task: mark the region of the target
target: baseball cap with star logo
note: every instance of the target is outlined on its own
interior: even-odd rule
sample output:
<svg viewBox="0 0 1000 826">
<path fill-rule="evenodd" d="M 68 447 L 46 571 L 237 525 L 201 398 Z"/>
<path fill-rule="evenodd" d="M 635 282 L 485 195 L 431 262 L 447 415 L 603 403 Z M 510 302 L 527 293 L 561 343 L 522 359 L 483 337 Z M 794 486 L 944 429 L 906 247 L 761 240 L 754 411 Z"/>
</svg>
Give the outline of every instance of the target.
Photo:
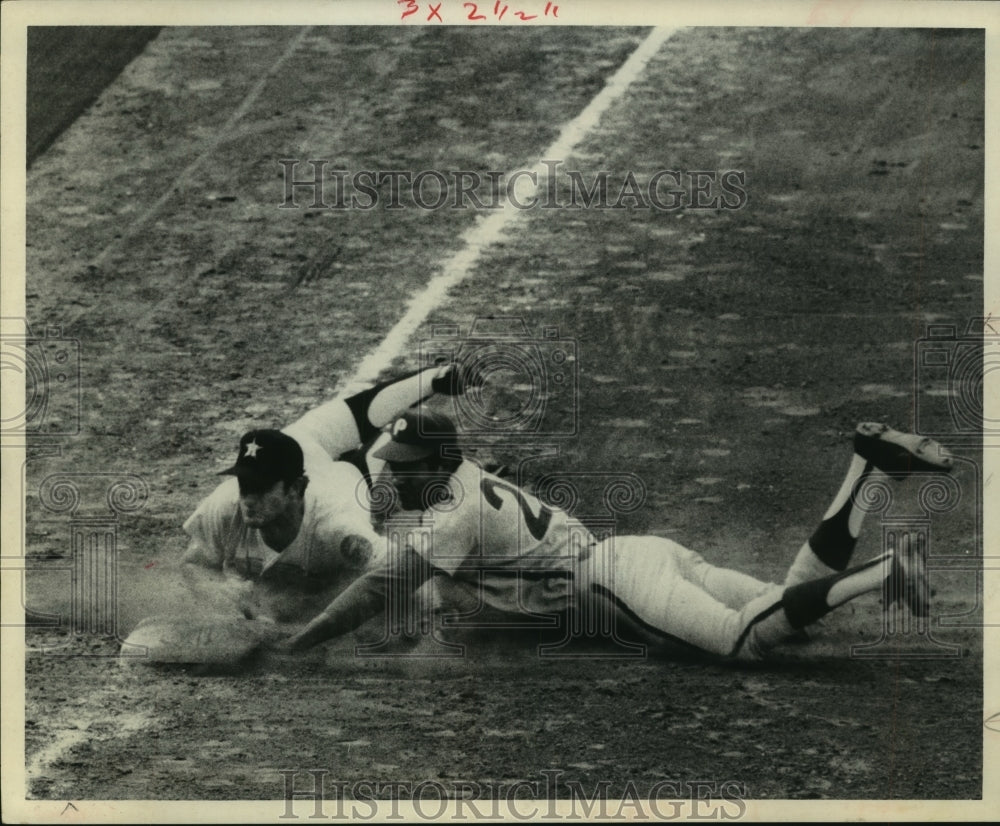
<svg viewBox="0 0 1000 826">
<path fill-rule="evenodd" d="M 304 474 L 304 461 L 302 449 L 295 439 L 278 430 L 270 429 L 259 429 L 247 432 L 240 440 L 238 457 L 235 464 L 219 475 L 235 475 L 242 481 L 246 481 L 255 487 L 264 488 L 271 487 L 277 481 L 293 481 Z"/>
<path fill-rule="evenodd" d="M 456 428 L 449 418 L 437 412 L 426 410 L 408 410 L 396 419 L 388 429 L 392 439 L 372 455 L 387 462 L 402 463 L 414 462 L 435 455 L 441 457 L 443 453 L 442 448 L 450 448 L 453 455 L 457 441 Z"/>
</svg>

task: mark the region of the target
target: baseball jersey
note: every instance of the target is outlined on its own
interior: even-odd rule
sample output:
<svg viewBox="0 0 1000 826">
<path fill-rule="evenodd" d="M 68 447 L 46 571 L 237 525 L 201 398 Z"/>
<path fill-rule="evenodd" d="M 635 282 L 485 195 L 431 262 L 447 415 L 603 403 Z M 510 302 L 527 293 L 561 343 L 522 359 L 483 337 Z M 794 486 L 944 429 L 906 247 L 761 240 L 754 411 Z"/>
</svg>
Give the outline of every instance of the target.
<svg viewBox="0 0 1000 826">
<path fill-rule="evenodd" d="M 477 588 L 487 603 L 506 611 L 548 612 L 567 608 L 574 592 L 574 580 L 581 561 L 589 557 L 596 542 L 589 530 L 580 522 L 562 510 L 546 505 L 536 497 L 468 461 L 463 461 L 448 480 L 450 500 L 421 513 L 421 547 L 415 549 L 436 567 L 450 574 L 457 580 Z"/>
<path fill-rule="evenodd" d="M 284 431 L 294 436 L 303 449 L 305 470 L 309 480 L 304 496 L 304 513 L 301 527 L 293 541 L 279 553 L 267 546 L 259 530 L 245 525 L 238 503 L 239 487 L 236 477 L 228 478 L 202 502 L 183 525 L 192 541 L 184 559 L 218 567 L 233 568 L 245 577 L 256 577 L 272 566 L 282 564 L 309 575 L 319 582 L 355 576 L 367 567 L 383 545 L 372 528 L 365 504 L 365 483 L 358 469 L 347 462 L 335 461 L 318 442 L 289 428 Z"/>
</svg>

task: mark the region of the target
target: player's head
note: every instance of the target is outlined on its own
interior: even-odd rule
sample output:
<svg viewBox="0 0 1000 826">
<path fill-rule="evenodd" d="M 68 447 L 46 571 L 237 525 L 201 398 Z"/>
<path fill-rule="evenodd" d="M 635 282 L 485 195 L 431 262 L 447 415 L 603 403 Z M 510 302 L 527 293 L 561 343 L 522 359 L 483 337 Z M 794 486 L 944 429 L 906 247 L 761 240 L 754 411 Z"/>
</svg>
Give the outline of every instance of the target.
<svg viewBox="0 0 1000 826">
<path fill-rule="evenodd" d="M 384 460 L 387 464 L 400 499 L 400 505 L 406 510 L 423 510 L 435 504 L 435 495 L 439 496 L 446 492 L 447 479 L 462 461 L 455 426 L 446 416 L 429 410 L 407 410 L 393 422 L 389 429 L 391 439 L 372 455 L 376 458 Z"/>
<path fill-rule="evenodd" d="M 245 521 L 252 527 L 262 527 L 299 504 L 308 482 L 304 470 L 303 450 L 295 439 L 277 430 L 258 429 L 247 432 L 240 440 L 239 451 L 235 464 L 221 473 L 236 476 L 239 484 L 241 510 Z"/>
</svg>

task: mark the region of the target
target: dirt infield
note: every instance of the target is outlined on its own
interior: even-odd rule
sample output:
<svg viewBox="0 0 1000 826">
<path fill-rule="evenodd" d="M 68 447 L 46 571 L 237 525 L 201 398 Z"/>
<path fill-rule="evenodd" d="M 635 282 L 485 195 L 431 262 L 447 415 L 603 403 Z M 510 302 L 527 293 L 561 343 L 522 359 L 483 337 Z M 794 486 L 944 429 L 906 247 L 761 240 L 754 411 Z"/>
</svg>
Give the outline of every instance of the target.
<svg viewBox="0 0 1000 826">
<path fill-rule="evenodd" d="M 31 799 L 282 800 L 289 772 L 328 769 L 330 781 L 466 784 L 460 796 L 490 798 L 489 788 L 544 783 L 545 771 L 615 799 L 661 782 L 734 784 L 739 796 L 763 799 L 980 799 L 982 791 L 981 441 L 960 432 L 921 392 L 930 385 L 913 360 L 930 323 L 964 329 L 983 308 L 984 39 L 981 32 L 925 30 L 683 29 L 671 38 L 561 168 L 644 182 L 659 170 L 743 173 L 734 208 L 661 208 L 647 203 L 525 210 L 422 326 L 394 367 L 411 367 L 449 331 L 487 317 L 520 319 L 532 340 L 568 342 L 577 352 L 578 391 L 547 410 L 555 456 L 531 460 L 531 475 L 568 474 L 579 489 L 576 514 L 602 518 L 607 478 L 633 473 L 644 482 L 644 503 L 617 518 L 616 532 L 666 535 L 722 563 L 777 581 L 827 506 L 850 456 L 849 439 L 857 420 L 883 420 L 956 438 L 955 503 L 933 517 L 932 628 L 876 648 L 884 627 L 878 598 L 862 599 L 831 616 L 812 643 L 789 646 L 770 664 L 746 670 L 672 651 L 637 659 L 539 659 L 532 632 L 501 639 L 467 633 L 468 657 L 449 663 L 358 660 L 345 642 L 296 658 L 260 657 L 239 673 L 205 674 L 117 662 L 117 641 L 65 627 L 75 518 L 114 523 L 120 637 L 144 614 L 191 604 L 175 585 L 184 518 L 212 488 L 244 429 L 286 424 L 347 381 L 481 214 L 478 209 L 309 209 L 288 209 L 282 159 L 329 159 L 331 169 L 528 170 L 648 33 L 641 29 L 165 28 L 28 171 L 28 326 L 56 326 L 81 349 L 79 433 L 70 399 L 51 407 L 26 464 L 27 574 L 26 751 Z M 88 474 L 78 512 L 57 511 L 45 482 L 62 473 Z M 918 478 L 899 486 L 884 519 L 926 516 Z M 109 522 L 104 488 L 124 477 L 143 493 Z M 880 551 L 879 517 L 871 516 L 857 558 Z M 517 464 L 525 451 L 493 447 L 495 458 Z M 914 642 L 925 657 L 900 656 Z"/>
</svg>

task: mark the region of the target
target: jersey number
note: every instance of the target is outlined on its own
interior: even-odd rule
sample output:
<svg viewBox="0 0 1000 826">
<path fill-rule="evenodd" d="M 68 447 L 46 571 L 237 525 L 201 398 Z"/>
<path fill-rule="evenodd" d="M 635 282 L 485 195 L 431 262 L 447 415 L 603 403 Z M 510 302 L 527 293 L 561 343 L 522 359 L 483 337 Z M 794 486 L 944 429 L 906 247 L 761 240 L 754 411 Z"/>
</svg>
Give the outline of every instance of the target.
<svg viewBox="0 0 1000 826">
<path fill-rule="evenodd" d="M 551 509 L 540 503 L 540 508 L 537 515 L 533 513 L 521 490 L 514 486 L 494 479 L 484 478 L 481 483 L 481 490 L 487 502 L 498 511 L 502 509 L 503 499 L 496 493 L 499 488 L 515 497 L 522 511 L 524 522 L 532 536 L 537 540 L 541 540 L 545 535 L 551 521 L 553 514 Z"/>
</svg>

